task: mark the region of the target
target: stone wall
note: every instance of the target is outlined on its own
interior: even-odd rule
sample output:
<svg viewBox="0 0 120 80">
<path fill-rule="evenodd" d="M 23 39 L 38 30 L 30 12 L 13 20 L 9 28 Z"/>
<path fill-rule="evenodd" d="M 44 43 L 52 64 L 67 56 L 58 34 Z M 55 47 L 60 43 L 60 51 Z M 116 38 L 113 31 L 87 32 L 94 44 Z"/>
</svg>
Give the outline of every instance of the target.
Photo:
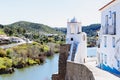
<svg viewBox="0 0 120 80">
<path fill-rule="evenodd" d="M 59 80 L 59 78 L 58 74 L 53 74 L 52 76 L 52 80 Z"/>
<path fill-rule="evenodd" d="M 58 63 L 59 67 L 58 74 L 53 74 L 52 76 L 52 80 L 95 80 L 93 74 L 92 73 L 85 65 L 71 62 L 67 62 L 68 54 L 70 47 L 70 45 L 66 44 L 62 44 L 60 47 L 59 63 L 59 65 Z"/>
<path fill-rule="evenodd" d="M 52 76 L 52 80 L 65 80 L 66 70 L 67 66 L 66 68 L 67 63 L 68 53 L 70 49 L 70 45 L 68 44 L 62 44 L 61 46 L 60 44 L 60 49 L 59 62 L 58 66 L 59 66 L 58 74 L 53 74 Z"/>
<path fill-rule="evenodd" d="M 66 68 L 67 62 L 68 54 L 70 47 L 70 45 L 64 44 L 66 45 L 61 45 L 60 51 L 59 62 L 59 70 L 58 75 L 59 73 L 59 79 L 61 80 L 65 80 L 66 70 L 67 66 Z"/>
<path fill-rule="evenodd" d="M 80 64 L 71 62 L 67 62 L 67 66 L 66 79 L 64 80 L 95 80 L 93 75 L 91 71 L 83 64 Z"/>
</svg>

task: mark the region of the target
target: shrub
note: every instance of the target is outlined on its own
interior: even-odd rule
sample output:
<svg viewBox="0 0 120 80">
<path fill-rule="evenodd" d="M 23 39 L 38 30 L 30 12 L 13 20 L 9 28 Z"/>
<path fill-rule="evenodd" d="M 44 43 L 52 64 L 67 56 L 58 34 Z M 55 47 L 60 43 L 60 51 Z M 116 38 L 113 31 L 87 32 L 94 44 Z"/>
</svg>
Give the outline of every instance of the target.
<svg viewBox="0 0 120 80">
<path fill-rule="evenodd" d="M 59 53 L 59 49 L 55 48 L 54 51 L 54 53 Z"/>
<path fill-rule="evenodd" d="M 28 61 L 29 65 L 37 64 L 37 62 L 29 58 Z"/>
<path fill-rule="evenodd" d="M 44 45 L 43 49 L 44 47 L 44 52 L 48 52 L 49 51 L 49 47 L 47 45 Z"/>
<path fill-rule="evenodd" d="M 31 43 L 34 45 L 35 45 L 39 44 L 36 42 Z"/>
<path fill-rule="evenodd" d="M 12 65 L 12 60 L 6 57 L 2 58 L 0 58 L 0 69 L 10 68 Z"/>
<path fill-rule="evenodd" d="M 39 59 L 35 59 L 35 60 L 39 65 L 41 63 Z"/>
<path fill-rule="evenodd" d="M 0 49 L 0 57 L 5 57 L 6 55 L 6 51 L 2 49 Z"/>
<path fill-rule="evenodd" d="M 13 52 L 12 49 L 7 49 L 6 52 L 7 55 L 9 55 Z"/>
</svg>

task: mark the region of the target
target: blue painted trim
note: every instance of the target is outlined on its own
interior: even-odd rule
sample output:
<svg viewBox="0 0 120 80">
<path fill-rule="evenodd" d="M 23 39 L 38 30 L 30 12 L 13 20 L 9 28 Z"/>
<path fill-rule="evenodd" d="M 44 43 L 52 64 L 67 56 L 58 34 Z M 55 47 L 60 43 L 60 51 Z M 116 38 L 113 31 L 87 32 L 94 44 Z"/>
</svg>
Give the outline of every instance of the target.
<svg viewBox="0 0 120 80">
<path fill-rule="evenodd" d="M 105 64 L 100 64 L 100 68 L 109 72 L 115 74 L 120 74 L 120 71 L 119 71 L 113 67 L 112 69 L 110 66 L 103 65 Z"/>
</svg>

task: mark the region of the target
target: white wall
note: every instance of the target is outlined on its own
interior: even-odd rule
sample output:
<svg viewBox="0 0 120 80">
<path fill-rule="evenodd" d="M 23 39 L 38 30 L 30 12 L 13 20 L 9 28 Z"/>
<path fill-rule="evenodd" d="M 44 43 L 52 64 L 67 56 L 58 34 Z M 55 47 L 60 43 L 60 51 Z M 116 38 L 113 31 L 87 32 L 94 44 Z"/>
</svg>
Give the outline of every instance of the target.
<svg viewBox="0 0 120 80">
<path fill-rule="evenodd" d="M 105 17 L 107 14 L 109 18 L 110 16 L 110 12 L 108 11 L 111 11 L 111 13 L 116 12 L 116 19 L 117 17 L 116 22 L 116 31 L 117 35 L 120 35 L 120 27 L 119 29 L 120 25 L 120 1 L 119 0 L 110 6 L 108 7 L 110 8 L 106 8 L 102 10 L 101 19 L 101 26 L 105 26 Z M 112 19 L 113 18 L 109 19 L 108 24 L 111 25 L 112 25 Z"/>
<path fill-rule="evenodd" d="M 114 67 L 117 69 L 118 67 L 117 68 L 117 63 L 115 57 L 116 47 L 117 46 L 113 47 L 112 37 L 115 37 L 115 41 L 118 41 L 116 40 L 120 39 L 120 0 L 116 0 L 116 2 L 114 2 L 110 5 L 102 10 L 101 19 L 101 25 L 102 27 L 105 26 L 105 16 L 108 15 L 108 17 L 110 17 L 110 10 L 111 12 L 111 13 L 116 12 L 116 35 L 114 35 L 106 34 L 106 35 L 101 33 L 100 35 L 101 37 L 100 36 L 101 39 L 100 48 L 98 48 L 97 52 L 100 53 L 100 62 L 97 63 L 102 63 L 102 59 L 103 59 L 103 63 L 106 65 L 110 66 L 111 68 Z M 105 42 L 104 44 L 104 36 L 108 37 L 107 38 L 107 47 L 104 46 Z M 107 64 L 105 64 L 105 60 L 103 55 L 102 57 L 102 53 L 107 55 Z M 112 18 L 108 18 L 109 19 L 108 22 L 109 25 L 112 25 Z M 101 32 L 103 32 L 102 29 Z M 110 28 L 109 26 L 108 29 Z"/>
</svg>

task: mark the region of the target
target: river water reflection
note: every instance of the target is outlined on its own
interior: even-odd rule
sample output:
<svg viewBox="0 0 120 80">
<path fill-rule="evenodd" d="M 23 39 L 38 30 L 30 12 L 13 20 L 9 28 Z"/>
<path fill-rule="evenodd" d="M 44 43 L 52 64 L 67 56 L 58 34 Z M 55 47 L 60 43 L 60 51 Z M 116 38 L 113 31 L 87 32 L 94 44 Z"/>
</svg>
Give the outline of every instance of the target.
<svg viewBox="0 0 120 80">
<path fill-rule="evenodd" d="M 28 67 L 21 69 L 15 69 L 15 72 L 12 74 L 8 74 L 0 75 L 0 80 L 51 80 L 51 76 L 52 74 L 57 72 L 58 70 L 58 60 L 59 54 L 56 54 L 51 58 L 46 59 L 46 63 L 42 65 L 37 65 Z M 88 56 L 96 56 L 96 48 L 88 48 Z"/>
</svg>

